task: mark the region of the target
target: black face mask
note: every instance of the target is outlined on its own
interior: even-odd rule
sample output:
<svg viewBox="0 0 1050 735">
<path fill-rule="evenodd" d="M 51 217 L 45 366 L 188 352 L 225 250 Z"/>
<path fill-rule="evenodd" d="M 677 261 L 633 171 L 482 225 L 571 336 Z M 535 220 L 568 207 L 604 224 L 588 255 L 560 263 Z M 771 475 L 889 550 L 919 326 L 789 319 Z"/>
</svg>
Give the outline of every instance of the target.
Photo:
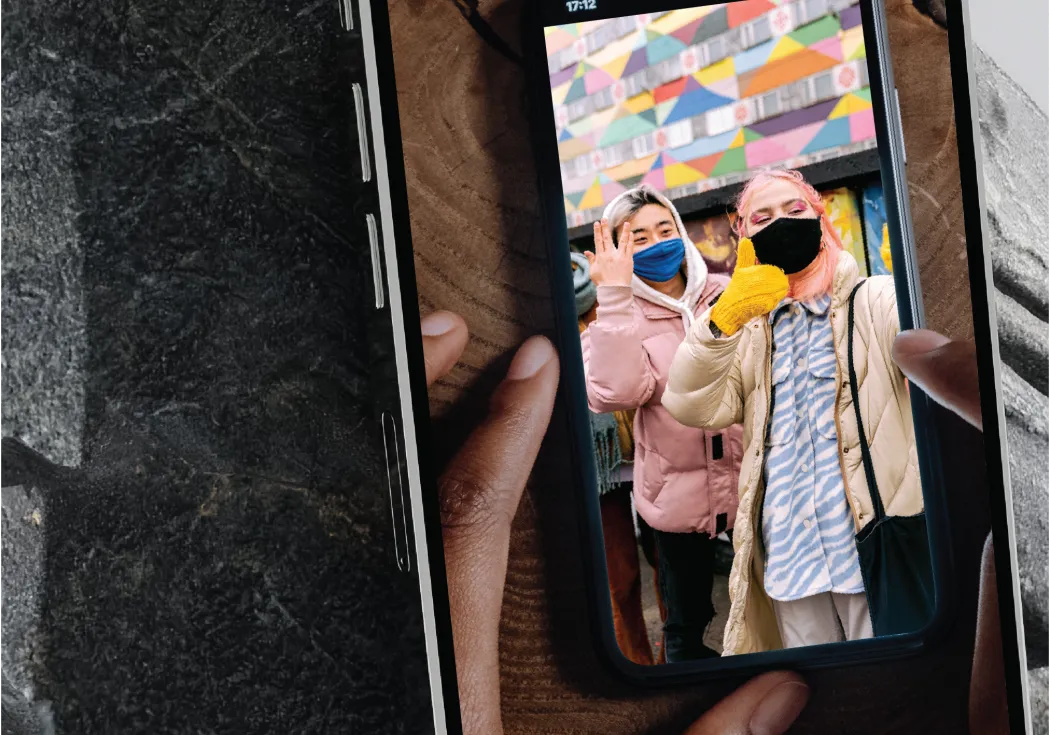
<svg viewBox="0 0 1050 735">
<path fill-rule="evenodd" d="M 760 263 L 774 266 L 783 270 L 785 274 L 792 274 L 802 271 L 814 261 L 820 250 L 822 238 L 820 219 L 809 219 L 789 217 L 781 217 L 760 231 L 750 237 L 755 249 L 755 253 Z"/>
</svg>

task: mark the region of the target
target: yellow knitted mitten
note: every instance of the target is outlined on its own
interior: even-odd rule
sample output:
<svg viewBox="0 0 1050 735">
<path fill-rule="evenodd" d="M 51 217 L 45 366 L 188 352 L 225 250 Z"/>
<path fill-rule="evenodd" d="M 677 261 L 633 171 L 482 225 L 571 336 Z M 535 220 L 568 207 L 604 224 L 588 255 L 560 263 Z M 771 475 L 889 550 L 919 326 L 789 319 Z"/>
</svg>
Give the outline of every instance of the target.
<svg viewBox="0 0 1050 735">
<path fill-rule="evenodd" d="M 750 239 L 745 237 L 739 241 L 737 263 L 730 281 L 711 311 L 710 319 L 724 335 L 732 335 L 753 318 L 767 314 L 787 295 L 789 287 L 787 277 L 781 269 L 768 265 L 757 265 L 754 247 Z"/>
<path fill-rule="evenodd" d="M 882 230 L 882 242 L 880 252 L 881 258 L 888 272 L 892 274 L 892 263 L 889 238 L 888 235 L 888 226 L 884 223 Z"/>
</svg>

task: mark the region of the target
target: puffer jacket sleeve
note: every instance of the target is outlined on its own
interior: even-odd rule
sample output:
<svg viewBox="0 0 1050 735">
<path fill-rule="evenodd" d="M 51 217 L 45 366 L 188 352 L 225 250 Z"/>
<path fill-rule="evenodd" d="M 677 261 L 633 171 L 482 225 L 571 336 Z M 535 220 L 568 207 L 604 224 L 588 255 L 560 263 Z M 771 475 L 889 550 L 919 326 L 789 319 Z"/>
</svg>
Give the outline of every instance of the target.
<svg viewBox="0 0 1050 735">
<path fill-rule="evenodd" d="M 876 276 L 868 279 L 866 286 L 868 306 L 872 321 L 873 335 L 876 339 L 886 365 L 890 367 L 890 376 L 894 390 L 898 398 L 906 396 L 905 378 L 892 358 L 892 345 L 900 330 L 900 325 L 895 286 L 891 276 Z"/>
<path fill-rule="evenodd" d="M 900 330 L 900 325 L 895 286 L 892 277 L 886 276 L 868 278 L 867 282 L 869 307 L 882 351 L 889 355 L 893 343 Z"/>
<path fill-rule="evenodd" d="M 630 286 L 597 286 L 598 305 L 596 318 L 581 335 L 588 404 L 593 412 L 604 413 L 637 408 L 647 403 L 653 395 L 656 387 L 656 377 L 635 325 L 633 295 Z"/>
<path fill-rule="evenodd" d="M 743 390 L 742 386 L 740 348 L 745 329 L 731 336 L 714 337 L 710 328 L 710 309 L 695 321 L 676 353 L 669 372 L 667 387 L 662 397 L 662 404 L 676 420 L 688 426 L 714 430 L 726 428 L 743 421 Z"/>
</svg>

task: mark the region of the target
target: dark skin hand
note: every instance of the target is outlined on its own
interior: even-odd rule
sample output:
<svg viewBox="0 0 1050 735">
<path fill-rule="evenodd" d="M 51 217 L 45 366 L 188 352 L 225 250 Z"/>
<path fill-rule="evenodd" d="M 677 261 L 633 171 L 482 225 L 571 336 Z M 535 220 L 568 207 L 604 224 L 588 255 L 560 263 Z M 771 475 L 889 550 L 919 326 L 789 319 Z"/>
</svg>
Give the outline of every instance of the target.
<svg viewBox="0 0 1050 735">
<path fill-rule="evenodd" d="M 446 566 L 463 725 L 466 735 L 500 735 L 503 731 L 500 706 L 498 640 L 512 520 L 548 424 L 558 384 L 559 366 L 554 346 L 543 337 L 532 337 L 518 349 L 506 376 L 490 401 L 489 415 L 470 436 L 439 481 Z M 790 672 L 768 672 L 752 679 L 706 712 L 686 731 L 686 735 L 778 735 L 785 733 L 806 705 L 810 690 L 801 676 Z M 894 358 L 912 382 L 980 428 L 980 416 L 974 346 L 950 341 L 932 332 L 903 333 L 894 345 Z M 1008 731 L 992 550 L 989 537 L 983 565 L 977 642 L 970 696 L 971 732 L 994 735 Z M 432 383 L 453 368 L 468 340 L 467 326 L 460 317 L 449 312 L 434 312 L 422 320 L 427 382 Z"/>
</svg>

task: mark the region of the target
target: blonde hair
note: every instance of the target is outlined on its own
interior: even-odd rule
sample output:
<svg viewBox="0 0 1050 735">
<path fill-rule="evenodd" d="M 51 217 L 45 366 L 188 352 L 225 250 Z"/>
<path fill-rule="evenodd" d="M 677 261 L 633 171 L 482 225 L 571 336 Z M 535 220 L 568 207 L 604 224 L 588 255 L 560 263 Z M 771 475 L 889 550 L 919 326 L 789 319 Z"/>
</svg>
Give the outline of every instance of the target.
<svg viewBox="0 0 1050 735">
<path fill-rule="evenodd" d="M 733 227 L 739 237 L 747 237 L 746 226 L 747 211 L 754 196 L 762 187 L 779 180 L 786 181 L 798 188 L 803 198 L 818 215 L 822 226 L 822 248 L 815 261 L 803 271 L 789 276 L 789 297 L 802 300 L 829 293 L 832 288 L 839 254 L 843 249 L 841 241 L 830 221 L 822 198 L 815 188 L 807 182 L 798 170 L 767 170 L 755 174 L 747 183 L 738 196 L 736 202 L 737 219 Z"/>
</svg>

